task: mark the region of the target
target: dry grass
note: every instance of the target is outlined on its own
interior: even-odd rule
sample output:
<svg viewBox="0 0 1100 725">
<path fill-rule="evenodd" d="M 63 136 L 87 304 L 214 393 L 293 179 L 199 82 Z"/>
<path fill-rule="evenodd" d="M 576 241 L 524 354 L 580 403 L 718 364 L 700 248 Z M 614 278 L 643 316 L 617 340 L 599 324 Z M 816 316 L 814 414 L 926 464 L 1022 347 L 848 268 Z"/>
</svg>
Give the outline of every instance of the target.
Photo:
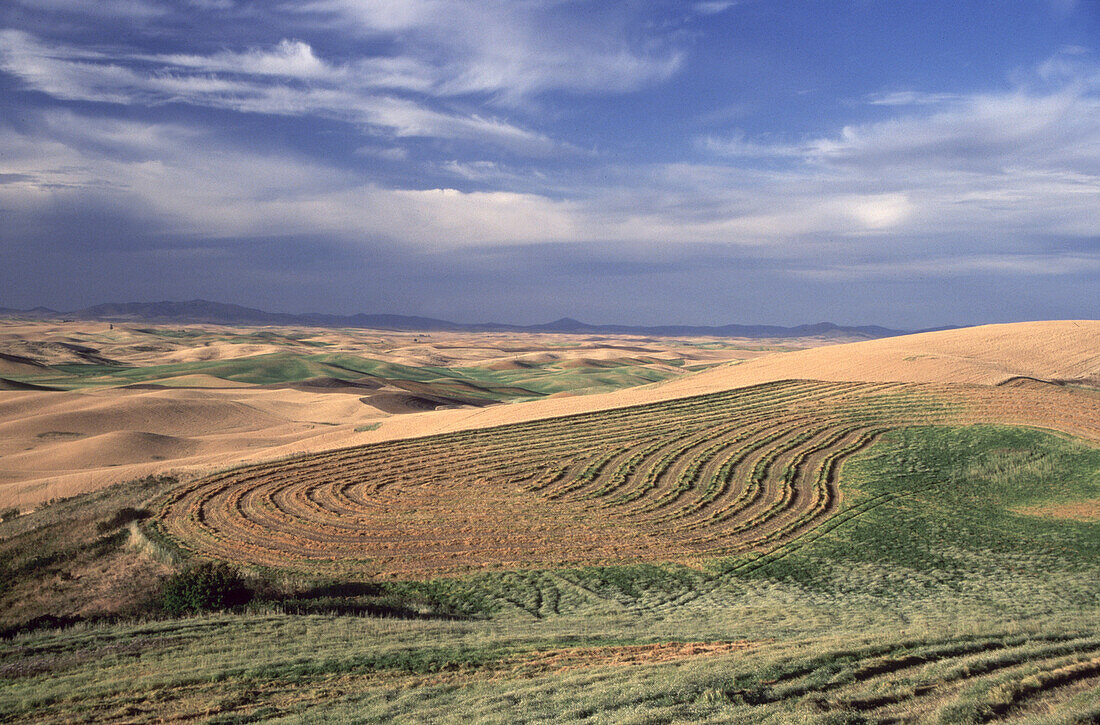
<svg viewBox="0 0 1100 725">
<path fill-rule="evenodd" d="M 647 643 L 613 644 L 594 634 L 582 646 L 564 644 L 577 636 L 577 622 L 548 623 L 545 627 L 491 630 L 486 626 L 390 625 L 370 620 L 272 617 L 223 618 L 60 632 L 0 644 L 0 712 L 9 720 L 32 717 L 38 722 L 124 722 L 165 720 L 317 722 L 467 722 L 490 723 L 580 722 L 724 722 L 818 723 L 853 722 L 976 723 L 1022 718 L 1021 722 L 1088 722 L 1097 713 L 1100 641 L 1082 620 L 1049 620 L 1024 629 L 984 623 L 961 624 L 949 630 L 910 625 L 900 632 L 880 623 L 868 629 L 809 633 L 778 641 L 736 641 L 669 637 L 669 625 L 648 621 Z M 712 628 L 742 629 L 733 613 L 724 613 Z"/>
<path fill-rule="evenodd" d="M 1016 510 L 1020 513 L 1031 516 L 1086 522 L 1095 522 L 1100 521 L 1100 500 L 1092 499 L 1083 501 L 1078 501 L 1040 506 L 1023 507 Z"/>
</svg>

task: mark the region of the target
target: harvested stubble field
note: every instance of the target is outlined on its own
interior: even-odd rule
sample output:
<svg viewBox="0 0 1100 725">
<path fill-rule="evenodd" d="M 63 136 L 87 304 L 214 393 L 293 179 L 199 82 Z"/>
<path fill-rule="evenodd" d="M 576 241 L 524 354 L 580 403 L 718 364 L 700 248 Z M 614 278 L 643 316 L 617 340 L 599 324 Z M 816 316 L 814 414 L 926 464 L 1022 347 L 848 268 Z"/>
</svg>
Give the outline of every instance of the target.
<svg viewBox="0 0 1100 725">
<path fill-rule="evenodd" d="M 837 473 L 844 461 L 887 431 L 911 426 L 1004 423 L 1052 429 L 1100 440 L 1100 398 L 1094 391 L 1050 386 L 1040 390 L 964 385 L 782 381 L 755 387 L 644 406 L 340 450 L 230 471 L 176 489 L 159 506 L 158 525 L 187 552 L 244 563 L 355 578 L 421 579 L 487 570 L 637 562 L 699 563 L 721 557 L 757 555 L 791 548 L 834 514 L 847 513 Z"/>
</svg>

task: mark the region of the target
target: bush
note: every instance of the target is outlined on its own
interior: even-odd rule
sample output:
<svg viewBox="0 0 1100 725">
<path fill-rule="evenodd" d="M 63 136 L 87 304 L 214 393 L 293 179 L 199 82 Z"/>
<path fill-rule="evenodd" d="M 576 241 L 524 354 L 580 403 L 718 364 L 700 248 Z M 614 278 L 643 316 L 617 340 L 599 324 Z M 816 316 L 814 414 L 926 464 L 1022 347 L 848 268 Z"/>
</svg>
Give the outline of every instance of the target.
<svg viewBox="0 0 1100 725">
<path fill-rule="evenodd" d="M 252 594 L 235 570 L 223 562 L 202 562 L 170 577 L 165 581 L 161 591 L 161 604 L 164 610 L 171 614 L 181 614 L 226 609 L 249 602 Z"/>
<path fill-rule="evenodd" d="M 11 507 L 0 511 L 0 521 L 5 522 L 16 518 L 20 516 L 20 509 L 17 507 Z"/>
</svg>

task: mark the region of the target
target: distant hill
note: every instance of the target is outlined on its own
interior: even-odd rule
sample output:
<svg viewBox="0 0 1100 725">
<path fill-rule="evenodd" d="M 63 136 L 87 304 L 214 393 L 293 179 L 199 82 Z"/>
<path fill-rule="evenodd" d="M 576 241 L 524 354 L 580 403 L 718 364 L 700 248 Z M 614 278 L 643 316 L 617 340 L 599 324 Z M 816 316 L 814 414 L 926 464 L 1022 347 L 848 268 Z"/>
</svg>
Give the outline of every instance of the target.
<svg viewBox="0 0 1100 725">
<path fill-rule="evenodd" d="M 825 337 L 874 339 L 901 335 L 909 332 L 877 326 L 842 326 L 827 322 L 789 327 L 766 325 L 747 325 L 733 324 L 718 326 L 663 325 L 657 326 L 593 325 L 570 318 L 562 318 L 552 322 L 528 326 L 499 323 L 466 324 L 425 317 L 384 314 L 358 314 L 345 316 L 315 313 L 299 314 L 275 313 L 237 305 L 200 300 L 155 302 L 109 303 L 66 312 L 40 307 L 29 310 L 0 308 L 0 315 L 15 317 L 81 319 L 120 322 L 139 322 L 185 324 L 272 325 L 376 329 L 403 331 L 491 331 L 546 332 L 581 334 L 626 334 L 664 337 L 675 336 L 703 336 L 759 338 Z"/>
<path fill-rule="evenodd" d="M 676 325 L 649 326 L 591 325 L 569 318 L 563 318 L 554 322 L 520 328 L 510 328 L 546 332 L 587 333 L 622 333 L 661 336 L 710 336 L 756 338 L 825 336 L 846 337 L 863 337 L 870 339 L 908 334 L 908 332 L 877 326 L 841 326 L 828 322 L 789 327 L 762 325 L 748 325 L 732 324 L 720 326 L 698 326 Z"/>
<path fill-rule="evenodd" d="M 0 307 L 0 316 L 7 316 L 27 318 L 54 318 L 64 315 L 60 312 L 49 308 L 39 306 L 31 309 L 24 310 Z"/>
</svg>

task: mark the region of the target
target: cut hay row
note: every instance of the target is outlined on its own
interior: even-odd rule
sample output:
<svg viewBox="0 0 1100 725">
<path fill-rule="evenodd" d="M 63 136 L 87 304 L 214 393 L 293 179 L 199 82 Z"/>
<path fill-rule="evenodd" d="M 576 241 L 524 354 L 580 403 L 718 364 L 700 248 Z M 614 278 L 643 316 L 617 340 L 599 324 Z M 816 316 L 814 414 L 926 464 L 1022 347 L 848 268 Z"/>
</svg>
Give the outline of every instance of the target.
<svg viewBox="0 0 1100 725">
<path fill-rule="evenodd" d="M 786 702 L 812 702 L 820 712 L 859 713 L 867 721 L 989 722 L 1003 719 L 1023 710 L 1059 698 L 1059 689 L 1072 686 L 1095 687 L 1100 681 L 1100 641 L 1092 634 L 1078 636 L 979 638 L 965 638 L 927 643 L 904 643 L 908 646 L 834 652 L 806 661 L 795 658 L 791 666 L 781 670 L 769 683 L 740 691 L 737 696 L 749 706 L 766 712 L 771 705 Z"/>
<path fill-rule="evenodd" d="M 127 623 L 51 631 L 0 643 L 5 686 L 0 695 L 5 722 L 134 721 L 134 713 L 160 721 L 202 720 L 216 710 L 218 721 L 292 720 L 319 721 L 512 722 L 521 702 L 523 722 L 585 722 L 597 719 L 615 722 L 1017 723 L 1094 723 L 1100 710 L 1100 639 L 1086 620 L 1043 626 L 996 625 L 953 631 L 844 630 L 778 639 L 735 639 L 690 631 L 675 635 L 660 624 L 622 636 L 622 641 L 522 631 L 523 623 L 470 623 L 457 631 L 387 622 L 247 615 L 183 621 Z M 545 616 L 575 607 L 587 594 L 546 572 L 501 573 L 493 595 L 515 609 Z M 468 635 L 475 626 L 497 638 L 486 645 Z"/>
<path fill-rule="evenodd" d="M 163 503 L 158 520 L 168 534 L 199 555 L 272 566 L 334 567 L 369 575 L 421 577 L 482 569 L 643 560 L 691 561 L 734 553 L 775 554 L 832 517 L 858 515 L 858 511 L 844 511 L 838 473 L 846 458 L 867 446 L 883 430 L 910 425 L 1005 422 L 1056 428 L 1100 439 L 1100 396 L 1069 393 L 1053 404 L 1028 391 L 970 386 L 790 381 L 669 402 L 329 452 L 227 472 L 182 487 Z"/>
</svg>

